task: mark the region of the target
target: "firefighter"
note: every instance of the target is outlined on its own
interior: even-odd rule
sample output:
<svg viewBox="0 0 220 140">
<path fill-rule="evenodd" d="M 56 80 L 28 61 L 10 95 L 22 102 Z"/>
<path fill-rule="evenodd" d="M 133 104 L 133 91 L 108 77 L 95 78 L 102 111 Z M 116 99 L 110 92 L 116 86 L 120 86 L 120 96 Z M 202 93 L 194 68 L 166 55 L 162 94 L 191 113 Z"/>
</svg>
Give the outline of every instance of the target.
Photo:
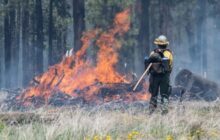
<svg viewBox="0 0 220 140">
<path fill-rule="evenodd" d="M 167 114 L 168 112 L 168 106 L 169 96 L 171 92 L 170 79 L 170 75 L 172 70 L 173 64 L 173 57 L 172 53 L 167 47 L 169 44 L 169 42 L 166 37 L 167 36 L 161 35 L 159 37 L 155 39 L 154 44 L 158 46 L 156 49 L 151 52 L 149 58 L 147 59 L 145 59 L 145 67 L 146 69 L 151 62 L 152 64 L 148 74 L 150 75 L 149 82 L 150 83 L 149 87 L 149 91 L 151 94 L 151 96 L 149 108 L 149 114 L 152 114 L 155 110 L 157 107 L 157 101 L 158 93 L 160 93 L 161 99 L 161 106 L 162 114 Z"/>
</svg>

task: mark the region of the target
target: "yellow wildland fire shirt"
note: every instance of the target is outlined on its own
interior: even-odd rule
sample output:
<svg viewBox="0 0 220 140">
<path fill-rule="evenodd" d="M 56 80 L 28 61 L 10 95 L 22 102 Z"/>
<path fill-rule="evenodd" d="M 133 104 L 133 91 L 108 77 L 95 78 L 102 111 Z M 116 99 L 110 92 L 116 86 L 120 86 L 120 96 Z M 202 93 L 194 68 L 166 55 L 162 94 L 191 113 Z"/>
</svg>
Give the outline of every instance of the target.
<svg viewBox="0 0 220 140">
<path fill-rule="evenodd" d="M 166 49 L 163 53 L 164 57 L 168 58 L 169 60 L 169 64 L 172 68 L 173 64 L 173 55 L 171 51 L 167 50 Z"/>
</svg>

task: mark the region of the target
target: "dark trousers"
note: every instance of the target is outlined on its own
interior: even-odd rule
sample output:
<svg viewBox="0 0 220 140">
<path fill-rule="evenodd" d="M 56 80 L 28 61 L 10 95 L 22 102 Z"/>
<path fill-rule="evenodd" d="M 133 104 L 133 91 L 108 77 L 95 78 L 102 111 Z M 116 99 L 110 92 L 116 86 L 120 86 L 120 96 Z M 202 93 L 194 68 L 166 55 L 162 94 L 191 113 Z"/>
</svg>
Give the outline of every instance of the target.
<svg viewBox="0 0 220 140">
<path fill-rule="evenodd" d="M 170 79 L 170 73 L 166 73 L 164 74 L 151 74 L 150 76 L 149 83 L 150 83 L 149 87 L 149 91 L 151 94 L 150 104 L 150 108 L 154 108 L 153 109 L 157 107 L 157 103 L 158 93 L 160 92 L 161 97 L 161 101 L 162 107 L 164 104 L 164 106 L 166 105 L 167 107 L 169 97 L 171 92 Z"/>
</svg>

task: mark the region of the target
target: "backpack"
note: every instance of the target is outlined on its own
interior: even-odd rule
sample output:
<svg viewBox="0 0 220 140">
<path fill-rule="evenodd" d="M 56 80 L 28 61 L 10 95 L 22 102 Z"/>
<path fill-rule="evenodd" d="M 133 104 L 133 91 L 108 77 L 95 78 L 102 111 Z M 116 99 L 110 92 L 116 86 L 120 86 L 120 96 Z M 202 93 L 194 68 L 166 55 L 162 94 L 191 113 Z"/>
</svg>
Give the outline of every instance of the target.
<svg viewBox="0 0 220 140">
<path fill-rule="evenodd" d="M 155 61 L 152 65 L 151 70 L 152 73 L 162 74 L 163 73 L 170 73 L 172 71 L 173 63 L 173 57 L 172 52 L 168 49 L 158 49 L 160 48 L 156 49 L 152 52 L 150 56 L 160 56 L 160 60 L 162 61 L 156 62 Z M 155 55 L 156 54 L 158 55 Z"/>
</svg>

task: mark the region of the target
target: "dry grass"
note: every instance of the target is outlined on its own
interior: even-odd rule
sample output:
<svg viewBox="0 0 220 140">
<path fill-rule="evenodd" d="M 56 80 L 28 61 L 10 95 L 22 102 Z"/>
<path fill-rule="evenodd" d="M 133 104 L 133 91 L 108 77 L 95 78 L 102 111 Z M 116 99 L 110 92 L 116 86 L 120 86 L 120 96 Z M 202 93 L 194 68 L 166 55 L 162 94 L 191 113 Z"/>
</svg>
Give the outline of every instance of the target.
<svg viewBox="0 0 220 140">
<path fill-rule="evenodd" d="M 185 102 L 184 107 L 173 103 L 169 114 L 165 116 L 161 116 L 159 111 L 150 116 L 147 115 L 146 110 L 140 112 L 130 109 L 123 111 L 118 110 L 110 111 L 102 110 L 90 111 L 83 109 L 64 108 L 56 109 L 44 108 L 31 112 L 41 116 L 41 121 L 34 121 L 30 123 L 21 123 L 12 125 L 3 121 L 0 124 L 0 139 L 17 140 L 124 140 L 128 139 L 139 140 L 198 140 L 220 140 L 220 103 L 216 102 L 215 103 L 195 102 Z M 50 118 L 51 121 L 43 121 L 46 119 Z"/>
</svg>

